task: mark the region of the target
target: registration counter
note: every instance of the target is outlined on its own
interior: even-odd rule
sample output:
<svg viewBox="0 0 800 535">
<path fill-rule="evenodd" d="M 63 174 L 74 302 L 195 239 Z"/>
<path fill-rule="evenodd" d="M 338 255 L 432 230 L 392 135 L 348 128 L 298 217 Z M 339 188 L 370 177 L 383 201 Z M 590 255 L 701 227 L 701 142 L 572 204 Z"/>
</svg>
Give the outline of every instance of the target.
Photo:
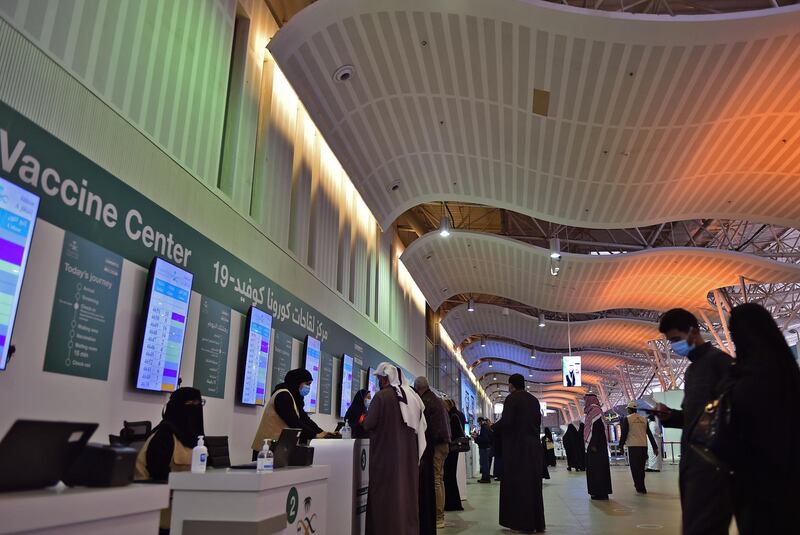
<svg viewBox="0 0 800 535">
<path fill-rule="evenodd" d="M 310 446 L 315 448 L 314 463 L 322 465 L 328 465 L 331 471 L 330 478 L 333 483 L 328 488 L 328 506 L 331 513 L 328 520 L 329 532 L 338 535 L 363 535 L 365 531 L 366 509 L 369 480 L 369 439 L 343 439 L 339 440 L 317 439 L 311 441 Z"/>
<path fill-rule="evenodd" d="M 116 535 L 158 534 L 160 510 L 167 507 L 169 502 L 169 488 L 165 485 L 134 484 L 122 487 L 104 488 L 67 487 L 60 484 L 53 487 L 41 490 L 5 493 L 0 494 L 0 534 L 19 533 L 31 533 L 53 535 L 106 535 L 112 533 Z"/>
<path fill-rule="evenodd" d="M 225 533 L 229 535 L 283 534 L 312 533 L 316 535 L 337 534 L 335 530 L 328 530 L 327 526 L 329 466 L 286 467 L 267 473 L 258 473 L 254 470 L 210 469 L 205 474 L 195 474 L 188 472 L 174 472 L 170 474 L 169 487 L 173 492 L 171 522 L 171 535 L 200 535 Z"/>
</svg>

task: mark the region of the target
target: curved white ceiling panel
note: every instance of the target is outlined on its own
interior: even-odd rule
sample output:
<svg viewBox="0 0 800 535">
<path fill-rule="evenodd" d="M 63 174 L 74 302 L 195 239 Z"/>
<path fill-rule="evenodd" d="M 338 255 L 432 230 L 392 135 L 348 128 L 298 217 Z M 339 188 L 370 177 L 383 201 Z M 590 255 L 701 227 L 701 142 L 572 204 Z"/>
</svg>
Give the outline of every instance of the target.
<svg viewBox="0 0 800 535">
<path fill-rule="evenodd" d="M 516 363 L 525 366 L 549 371 L 560 370 L 562 365 L 562 357 L 567 353 L 546 353 L 536 352 L 536 359 L 532 359 L 530 352 L 527 348 L 514 344 L 493 340 L 487 340 L 485 347 L 476 342 L 468 345 L 462 351 L 462 356 L 467 364 L 471 365 L 480 360 L 499 359 Z M 593 370 L 612 370 L 622 364 L 645 364 L 646 360 L 614 354 L 610 352 L 594 351 L 576 352 L 572 354 L 582 356 L 582 369 Z M 501 363 L 493 364 L 498 367 Z"/>
<path fill-rule="evenodd" d="M 422 202 L 456 200 L 501 207 L 562 224 L 596 228 L 618 228 L 695 218 L 747 219 L 793 226 L 800 217 L 800 6 L 724 15 L 663 17 L 631 16 L 564 8 L 531 0 L 319 0 L 295 16 L 279 31 L 268 47 L 380 224 L 386 229 L 401 213 Z M 335 71 L 346 64 L 354 68 L 346 82 L 335 81 Z"/>
<path fill-rule="evenodd" d="M 538 327 L 538 318 L 509 309 L 506 314 L 503 307 L 493 305 L 477 303 L 473 312 L 469 312 L 466 305 L 460 305 L 450 310 L 441 323 L 455 342 L 460 343 L 470 336 L 483 335 L 506 338 L 539 348 L 563 349 L 568 347 L 570 337 L 572 348 L 615 348 L 639 352 L 647 350 L 647 342 L 661 337 L 656 323 L 630 319 L 608 318 L 570 323 L 548 320 L 544 328 Z"/>
<path fill-rule="evenodd" d="M 500 296 L 522 302 L 532 307 L 563 312 L 590 312 L 620 308 L 663 310 L 675 307 L 695 309 L 708 307 L 707 294 L 713 289 L 738 284 L 740 276 L 759 282 L 800 282 L 800 266 L 778 262 L 742 253 L 699 248 L 660 248 L 609 256 L 563 254 L 560 263 L 560 274 L 556 277 L 551 276 L 549 251 L 496 235 L 474 232 L 454 231 L 446 240 L 435 233 L 429 233 L 413 242 L 404 252 L 401 259 L 422 291 L 431 307 L 436 310 L 445 299 L 458 294 L 479 293 Z"/>
</svg>

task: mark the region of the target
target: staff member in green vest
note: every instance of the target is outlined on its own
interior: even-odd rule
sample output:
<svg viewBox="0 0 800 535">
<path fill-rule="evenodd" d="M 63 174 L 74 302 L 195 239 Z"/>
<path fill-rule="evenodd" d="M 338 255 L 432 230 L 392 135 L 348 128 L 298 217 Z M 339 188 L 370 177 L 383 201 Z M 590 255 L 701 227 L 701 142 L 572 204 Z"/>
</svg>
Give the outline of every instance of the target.
<svg viewBox="0 0 800 535">
<path fill-rule="evenodd" d="M 262 447 L 265 439 L 277 440 L 282 430 L 286 428 L 296 428 L 302 430 L 300 438 L 301 442 L 307 442 L 314 438 L 326 438 L 334 435 L 322 430 L 308 415 L 304 409 L 304 397 L 309 394 L 313 380 L 311 373 L 303 368 L 288 371 L 283 382 L 275 387 L 263 414 L 252 445 L 255 459 Z"/>
<path fill-rule="evenodd" d="M 647 449 L 648 438 L 656 455 L 659 455 L 658 446 L 649 428 L 647 419 L 637 413 L 637 404 L 634 400 L 627 404 L 628 414 L 621 422 L 621 428 L 622 434 L 619 445 L 621 450 L 627 444 L 630 469 L 636 491 L 641 494 L 646 494 L 645 479 L 645 468 L 648 456 Z"/>
</svg>

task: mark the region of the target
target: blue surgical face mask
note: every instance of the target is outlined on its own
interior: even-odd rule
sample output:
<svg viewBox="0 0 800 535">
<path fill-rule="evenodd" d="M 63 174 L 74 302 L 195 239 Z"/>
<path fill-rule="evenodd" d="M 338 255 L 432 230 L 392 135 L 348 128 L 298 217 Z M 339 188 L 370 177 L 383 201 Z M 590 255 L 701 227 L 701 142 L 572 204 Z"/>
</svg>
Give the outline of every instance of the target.
<svg viewBox="0 0 800 535">
<path fill-rule="evenodd" d="M 308 385 L 303 385 L 299 390 L 300 395 L 304 397 L 310 393 L 310 386 Z"/>
<path fill-rule="evenodd" d="M 673 351 L 677 354 L 681 356 L 685 357 L 696 347 L 692 344 L 689 344 L 687 340 L 683 339 L 675 342 L 670 342 Z"/>
</svg>

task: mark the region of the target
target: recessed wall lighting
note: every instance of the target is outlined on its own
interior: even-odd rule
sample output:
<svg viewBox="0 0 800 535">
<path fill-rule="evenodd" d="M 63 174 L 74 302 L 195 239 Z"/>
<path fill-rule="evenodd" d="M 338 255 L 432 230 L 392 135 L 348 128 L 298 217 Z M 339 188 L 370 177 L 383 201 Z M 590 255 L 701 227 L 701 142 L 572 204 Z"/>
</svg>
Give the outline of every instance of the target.
<svg viewBox="0 0 800 535">
<path fill-rule="evenodd" d="M 339 82 L 346 82 L 350 80 L 355 74 L 355 67 L 351 65 L 343 65 L 337 68 L 333 74 L 334 81 Z"/>
</svg>

